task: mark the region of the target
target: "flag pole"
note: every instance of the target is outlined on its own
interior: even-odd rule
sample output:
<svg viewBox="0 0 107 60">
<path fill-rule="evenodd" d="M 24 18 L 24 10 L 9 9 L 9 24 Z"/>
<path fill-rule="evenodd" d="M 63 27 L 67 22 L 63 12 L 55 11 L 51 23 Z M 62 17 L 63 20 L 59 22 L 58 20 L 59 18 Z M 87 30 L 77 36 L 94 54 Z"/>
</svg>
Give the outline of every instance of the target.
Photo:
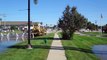
<svg viewBox="0 0 107 60">
<path fill-rule="evenodd" d="M 95 20 L 96 30 L 97 32 L 97 20 Z"/>
<path fill-rule="evenodd" d="M 102 24 L 101 26 L 101 37 L 102 35 Z M 101 13 L 101 17 L 100 20 L 102 20 L 103 17 Z M 100 21 L 100 22 L 101 22 L 102 21 Z"/>
</svg>

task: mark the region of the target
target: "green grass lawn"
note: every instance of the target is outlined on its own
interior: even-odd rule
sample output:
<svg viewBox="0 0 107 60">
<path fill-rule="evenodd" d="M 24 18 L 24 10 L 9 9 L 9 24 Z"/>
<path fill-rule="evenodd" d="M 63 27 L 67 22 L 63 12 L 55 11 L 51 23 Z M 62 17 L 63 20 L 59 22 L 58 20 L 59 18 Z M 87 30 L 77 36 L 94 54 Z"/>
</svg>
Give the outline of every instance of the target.
<svg viewBox="0 0 107 60">
<path fill-rule="evenodd" d="M 91 36 L 101 35 L 101 32 L 81 32 L 84 34 L 93 35 Z M 103 35 L 107 34 L 107 33 L 102 33 Z"/>
<path fill-rule="evenodd" d="M 103 44 L 107 44 L 107 38 L 103 38 L 93 37 L 84 36 L 74 35 L 74 39 L 72 40 L 62 40 L 62 43 L 64 47 L 66 56 L 68 60 L 100 60 L 92 51 L 92 46 L 95 45 Z"/>
<path fill-rule="evenodd" d="M 6 52 L 0 53 L 0 60 L 46 60 L 48 55 L 49 49 L 52 42 L 52 39 L 54 35 L 53 33 L 45 36 L 42 36 L 35 38 L 32 40 L 31 41 L 31 42 L 33 49 L 27 49 L 27 45 L 26 47 L 27 41 L 19 43 L 13 46 L 9 47 L 10 48 L 5 51 Z M 47 39 L 47 43 L 45 45 L 44 39 Z"/>
<path fill-rule="evenodd" d="M 102 34 L 99 32 L 83 32 L 81 33 L 88 34 L 96 34 L 94 35 Z"/>
<path fill-rule="evenodd" d="M 17 30 L 14 31 L 17 33 L 23 33 L 23 31 Z"/>
</svg>

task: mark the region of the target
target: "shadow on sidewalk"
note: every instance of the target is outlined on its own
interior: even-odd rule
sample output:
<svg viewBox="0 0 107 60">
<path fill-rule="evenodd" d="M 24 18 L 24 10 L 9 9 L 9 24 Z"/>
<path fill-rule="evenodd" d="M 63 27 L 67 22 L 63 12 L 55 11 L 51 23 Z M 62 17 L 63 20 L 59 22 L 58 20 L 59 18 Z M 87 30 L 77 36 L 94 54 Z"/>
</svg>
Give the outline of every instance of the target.
<svg viewBox="0 0 107 60">
<path fill-rule="evenodd" d="M 62 50 L 66 49 L 64 50 L 71 50 L 83 52 L 88 53 L 92 53 L 93 54 L 92 50 L 88 49 L 81 48 L 73 47 L 66 46 L 62 47 L 58 46 L 53 46 L 41 45 L 32 45 L 32 48 L 35 49 L 47 49 L 58 50 Z M 27 45 L 17 45 L 13 46 L 9 47 L 9 48 L 22 49 L 27 49 Z M 63 49 L 63 48 L 64 48 L 64 49 Z"/>
</svg>

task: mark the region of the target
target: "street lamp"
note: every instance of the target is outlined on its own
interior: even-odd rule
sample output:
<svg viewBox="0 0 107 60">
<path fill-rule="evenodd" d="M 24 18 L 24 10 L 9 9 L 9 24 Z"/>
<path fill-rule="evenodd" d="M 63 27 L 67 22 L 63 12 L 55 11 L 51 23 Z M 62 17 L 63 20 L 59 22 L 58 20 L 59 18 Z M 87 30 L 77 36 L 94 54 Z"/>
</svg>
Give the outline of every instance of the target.
<svg viewBox="0 0 107 60">
<path fill-rule="evenodd" d="M 30 0 L 28 0 L 28 49 L 32 49 L 30 39 L 30 24 L 31 26 L 30 21 Z"/>
<path fill-rule="evenodd" d="M 30 34 L 31 36 L 30 29 L 31 24 L 30 19 L 30 0 L 28 0 L 28 49 L 32 49 L 31 43 L 30 40 Z M 37 4 L 37 0 L 34 0 L 34 3 Z"/>
</svg>

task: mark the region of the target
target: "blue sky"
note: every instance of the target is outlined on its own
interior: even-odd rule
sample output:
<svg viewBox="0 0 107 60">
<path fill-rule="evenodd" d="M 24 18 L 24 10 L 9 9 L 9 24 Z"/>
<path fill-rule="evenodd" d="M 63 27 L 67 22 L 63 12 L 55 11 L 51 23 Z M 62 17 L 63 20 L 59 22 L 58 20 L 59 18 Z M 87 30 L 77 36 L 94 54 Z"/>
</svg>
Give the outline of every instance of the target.
<svg viewBox="0 0 107 60">
<path fill-rule="evenodd" d="M 58 20 L 62 15 L 62 13 L 67 5 L 70 5 L 72 8 L 72 6 L 76 6 L 79 13 L 81 13 L 83 15 L 87 18 L 92 22 L 95 23 L 96 20 L 98 25 L 102 25 L 107 24 L 107 7 L 106 9 L 107 5 L 107 0 L 38 0 L 38 4 L 36 6 L 33 1 L 34 0 L 31 0 L 31 21 L 43 22 L 43 24 L 57 24 Z M 0 16 L 0 18 L 1 18 L 6 21 L 27 21 L 27 0 L 0 0 L 0 14 L 4 14 L 7 16 L 5 17 Z M 103 17 L 102 21 L 100 18 L 100 17 L 102 13 Z"/>
</svg>

